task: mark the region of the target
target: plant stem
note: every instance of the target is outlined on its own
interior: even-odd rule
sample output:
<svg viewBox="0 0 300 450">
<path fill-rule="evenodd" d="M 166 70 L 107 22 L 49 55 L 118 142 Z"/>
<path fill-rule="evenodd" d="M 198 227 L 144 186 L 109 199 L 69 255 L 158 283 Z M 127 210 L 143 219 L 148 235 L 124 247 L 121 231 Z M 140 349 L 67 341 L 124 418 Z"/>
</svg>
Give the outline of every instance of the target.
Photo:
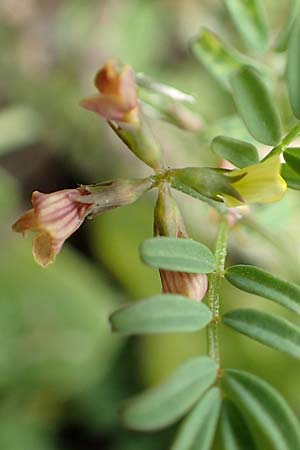
<svg viewBox="0 0 300 450">
<path fill-rule="evenodd" d="M 208 326 L 208 350 L 209 354 L 215 361 L 220 370 L 220 349 L 218 331 L 218 326 L 220 322 L 220 294 L 221 280 L 223 276 L 226 255 L 227 251 L 228 231 L 229 228 L 227 219 L 225 215 L 222 215 L 220 220 L 218 232 L 215 249 L 215 262 L 216 266 L 215 271 L 211 274 L 210 279 L 208 295 L 209 301 L 209 305 L 213 315 L 212 321 Z"/>
<path fill-rule="evenodd" d="M 289 144 L 293 142 L 293 141 L 300 133 L 300 123 L 298 122 L 289 132 L 276 147 L 273 148 L 272 151 L 267 154 L 263 160 L 263 161 L 276 154 L 281 154 Z"/>
</svg>

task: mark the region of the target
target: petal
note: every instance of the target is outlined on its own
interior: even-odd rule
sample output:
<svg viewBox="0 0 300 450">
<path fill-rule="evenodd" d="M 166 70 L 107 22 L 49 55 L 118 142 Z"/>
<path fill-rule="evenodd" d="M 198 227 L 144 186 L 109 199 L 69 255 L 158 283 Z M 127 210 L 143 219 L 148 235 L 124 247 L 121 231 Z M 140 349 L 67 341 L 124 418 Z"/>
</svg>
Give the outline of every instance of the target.
<svg viewBox="0 0 300 450">
<path fill-rule="evenodd" d="M 235 170 L 231 172 L 230 176 L 237 176 L 245 174 L 244 178 L 232 183 L 233 187 L 238 191 L 246 203 L 257 203 L 262 204 L 275 202 L 280 200 L 283 196 L 287 188 L 286 183 L 280 174 L 281 168 L 280 157 L 275 155 L 262 162 L 239 170 Z M 243 203 L 228 195 L 223 196 L 228 207 L 238 206 Z"/>
<path fill-rule="evenodd" d="M 119 70 L 117 62 L 114 60 L 109 60 L 97 73 L 95 78 L 94 83 L 99 92 L 103 94 L 118 96 L 120 94 L 119 85 Z"/>
<path fill-rule="evenodd" d="M 37 217 L 36 217 L 34 209 L 31 209 L 24 214 L 13 224 L 12 228 L 15 232 L 19 232 L 24 233 L 29 230 L 34 231 L 38 229 L 38 224 Z"/>
<path fill-rule="evenodd" d="M 126 112 L 128 115 L 128 110 L 117 97 L 109 96 L 102 96 L 98 95 L 98 96 L 91 97 L 84 99 L 80 102 L 80 106 L 86 109 L 94 112 L 102 116 L 108 120 L 113 120 L 117 122 L 128 121 L 126 117 Z"/>
<path fill-rule="evenodd" d="M 45 267 L 51 263 L 53 263 L 56 255 L 59 252 L 54 250 L 53 239 L 49 232 L 43 231 L 37 235 L 33 242 L 33 248 L 32 250 L 34 258 L 37 263 L 43 267 Z"/>
</svg>

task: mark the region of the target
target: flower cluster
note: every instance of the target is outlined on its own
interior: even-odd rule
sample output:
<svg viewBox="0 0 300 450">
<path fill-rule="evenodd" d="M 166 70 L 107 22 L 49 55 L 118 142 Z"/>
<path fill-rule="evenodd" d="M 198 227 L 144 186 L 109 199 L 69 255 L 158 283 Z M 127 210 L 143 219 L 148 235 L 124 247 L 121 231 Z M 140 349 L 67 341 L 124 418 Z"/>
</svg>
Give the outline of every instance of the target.
<svg viewBox="0 0 300 450">
<path fill-rule="evenodd" d="M 279 156 L 272 156 L 264 161 L 244 168 L 230 171 L 207 168 L 192 168 L 165 170 L 162 161 L 161 150 L 146 124 L 141 105 L 138 100 L 136 80 L 132 69 L 128 66 L 120 67 L 115 60 L 110 60 L 100 69 L 95 78 L 95 85 L 99 93 L 81 101 L 81 106 L 105 118 L 116 133 L 135 155 L 154 170 L 155 174 L 145 179 L 120 180 L 79 187 L 46 194 L 35 191 L 32 195 L 32 208 L 19 218 L 13 226 L 14 231 L 24 233 L 30 231 L 38 233 L 33 242 L 33 254 L 37 263 L 44 267 L 53 262 L 56 256 L 60 251 L 64 242 L 78 229 L 85 219 L 115 208 L 132 203 L 148 190 L 157 187 L 159 192 L 154 215 L 154 232 L 156 236 L 170 236 L 184 239 L 188 238 L 183 219 L 170 190 L 170 185 L 192 195 L 197 191 L 202 197 L 224 202 L 229 208 L 252 203 L 267 203 L 280 200 L 285 193 L 286 184 L 280 174 L 281 166 Z M 207 291 L 208 281 L 206 274 L 195 274 L 160 270 L 163 292 L 181 294 L 201 302 Z M 177 101 L 182 100 L 179 91 L 152 82 L 149 86 L 157 94 L 167 95 L 169 103 L 174 97 L 174 109 Z M 183 127 L 181 122 L 181 128 L 192 129 L 187 122 Z M 177 122 L 172 115 L 173 124 Z"/>
</svg>

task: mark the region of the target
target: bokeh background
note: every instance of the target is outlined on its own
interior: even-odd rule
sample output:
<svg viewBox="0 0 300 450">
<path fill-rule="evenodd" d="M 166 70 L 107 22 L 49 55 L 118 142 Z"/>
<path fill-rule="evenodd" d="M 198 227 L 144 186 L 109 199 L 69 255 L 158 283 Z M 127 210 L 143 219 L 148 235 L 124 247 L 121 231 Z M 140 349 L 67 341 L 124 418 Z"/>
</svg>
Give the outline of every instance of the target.
<svg viewBox="0 0 300 450">
<path fill-rule="evenodd" d="M 204 123 L 202 129 L 194 134 L 177 129 L 172 125 L 155 120 L 150 121 L 153 131 L 162 144 L 167 165 L 210 165 L 218 163 L 209 150 L 210 140 L 219 133 L 251 139 L 236 116 L 232 99 L 191 55 L 188 44 L 203 24 L 243 51 L 242 44 L 220 0 L 1 0 L 0 5 L 0 285 L 0 449 L 8 450 L 165 450 L 176 429 L 152 434 L 133 433 L 122 428 L 118 414 L 119 403 L 143 389 L 157 383 L 186 358 L 206 351 L 205 333 L 125 339 L 111 335 L 107 319 L 110 312 L 123 303 L 137 300 L 160 291 L 157 272 L 142 265 L 138 255 L 138 246 L 142 240 L 152 235 L 152 213 L 156 198 L 151 192 L 133 205 L 107 213 L 92 221 L 87 221 L 65 246 L 54 265 L 45 270 L 36 266 L 31 255 L 31 238 L 23 239 L 11 231 L 11 225 L 30 205 L 31 191 L 47 192 L 118 177 L 135 177 L 149 174 L 149 169 L 133 157 L 101 118 L 80 108 L 80 99 L 94 92 L 93 79 L 95 72 L 108 58 L 116 57 L 156 79 L 195 95 L 197 113 Z M 244 222 L 231 233 L 228 263 L 251 263 L 259 265 L 290 280 L 300 283 L 299 193 L 291 191 L 280 204 L 254 209 Z M 299 362 L 222 328 L 222 357 L 224 367 L 244 368 L 264 377 L 282 392 L 300 417 Z M 215 217 L 206 205 L 177 193 L 191 236 L 213 248 L 216 230 Z M 300 325 L 299 320 L 271 303 L 238 291 L 223 282 L 222 311 L 238 306 L 254 306 L 288 316 Z M 279 81 L 275 94 L 284 119 L 289 113 L 286 109 L 286 94 L 282 79 L 285 55 L 270 53 L 262 61 L 274 69 Z M 287 18 L 289 2 L 267 0 L 266 7 L 273 42 Z"/>
</svg>

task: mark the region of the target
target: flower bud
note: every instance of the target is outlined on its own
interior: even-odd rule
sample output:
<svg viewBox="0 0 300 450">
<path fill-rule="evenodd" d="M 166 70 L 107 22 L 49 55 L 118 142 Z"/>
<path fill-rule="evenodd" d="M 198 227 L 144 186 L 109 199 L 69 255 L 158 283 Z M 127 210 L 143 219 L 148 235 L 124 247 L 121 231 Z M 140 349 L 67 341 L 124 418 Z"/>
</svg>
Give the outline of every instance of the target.
<svg viewBox="0 0 300 450">
<path fill-rule="evenodd" d="M 188 238 L 184 222 L 178 207 L 171 193 L 168 185 L 165 183 L 160 186 L 159 194 L 155 210 L 154 231 L 155 235 L 176 237 L 181 238 Z M 169 271 L 160 269 L 160 274 L 163 293 L 170 293 L 183 295 L 200 302 L 206 294 L 208 287 L 208 279 L 206 274 L 201 274 Z"/>
<path fill-rule="evenodd" d="M 106 211 L 122 206 L 128 205 L 136 201 L 143 193 L 152 188 L 154 182 L 151 177 L 145 179 L 121 180 L 118 180 L 82 186 L 88 193 L 88 195 L 84 195 L 78 199 L 83 203 L 87 203 L 91 204 L 89 215 L 93 217 Z"/>
<path fill-rule="evenodd" d="M 123 68 L 119 68 L 116 61 L 110 60 L 100 69 L 95 78 L 95 85 L 100 94 L 86 99 L 82 100 L 80 104 L 81 106 L 102 116 L 108 120 L 113 120 L 117 122 L 132 123 L 139 123 L 139 117 L 137 99 L 136 87 L 133 70 L 128 66 L 124 66 Z"/>
<path fill-rule="evenodd" d="M 141 99 L 145 106 L 145 112 L 152 116 L 166 121 L 184 130 L 193 132 L 198 131 L 202 128 L 203 123 L 198 114 L 190 109 L 189 105 L 195 102 L 195 98 L 170 86 L 156 82 L 143 74 L 137 74 L 137 83 L 140 87 L 138 91 L 139 98 Z"/>
</svg>

